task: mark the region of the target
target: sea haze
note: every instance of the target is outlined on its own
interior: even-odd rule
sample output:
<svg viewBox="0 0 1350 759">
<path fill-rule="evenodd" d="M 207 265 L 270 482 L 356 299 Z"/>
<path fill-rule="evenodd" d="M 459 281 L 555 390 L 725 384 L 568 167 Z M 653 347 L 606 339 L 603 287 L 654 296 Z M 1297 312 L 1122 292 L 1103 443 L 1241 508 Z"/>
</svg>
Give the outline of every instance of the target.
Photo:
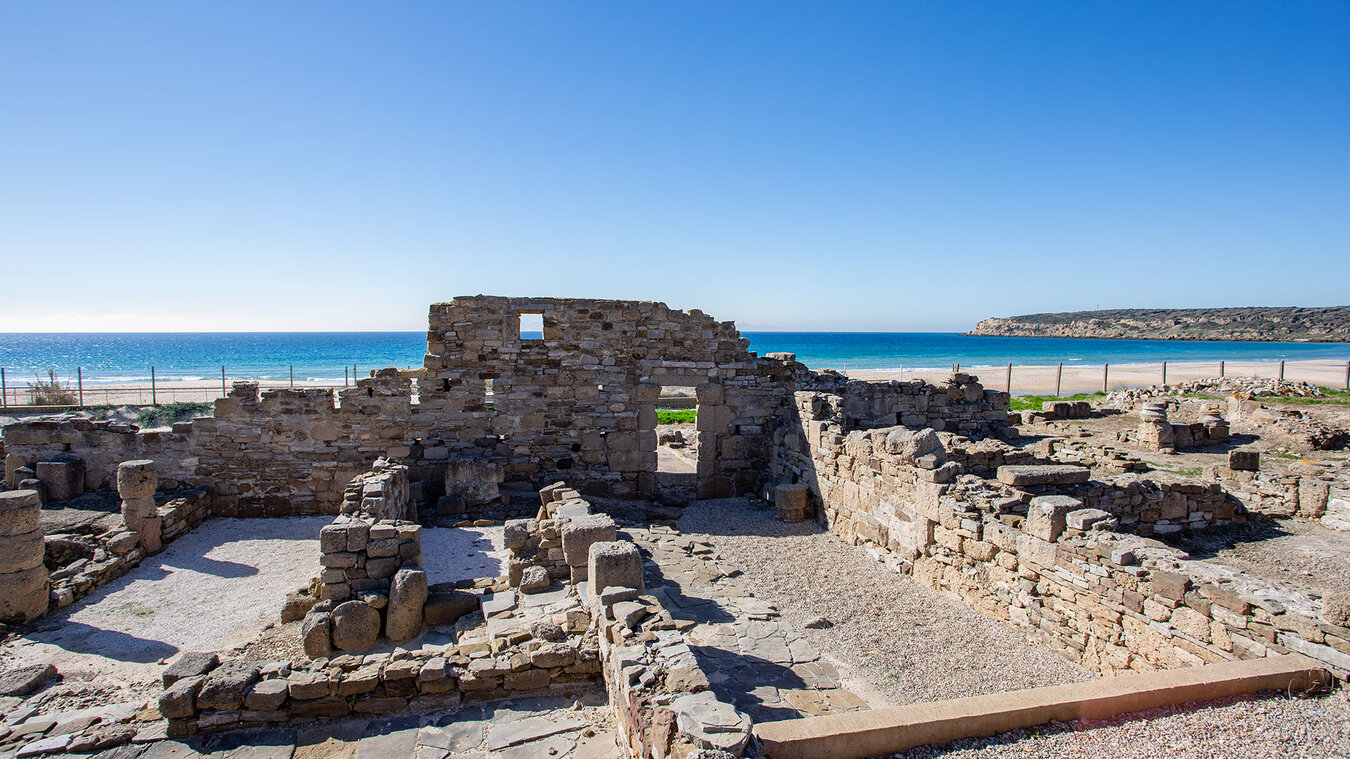
<svg viewBox="0 0 1350 759">
<path fill-rule="evenodd" d="M 163 380 L 219 377 L 223 365 L 231 378 L 285 379 L 293 368 L 297 380 L 342 381 L 344 368 L 354 366 L 363 377 L 369 369 L 388 366 L 406 368 L 422 366 L 426 332 L 304 332 L 300 333 L 0 333 L 0 365 L 15 382 L 55 369 L 61 377 L 73 375 L 79 366 L 89 382 L 148 379 L 151 366 Z M 753 352 L 792 352 L 811 368 L 894 369 L 945 368 L 956 362 L 964 366 L 1075 364 L 1121 364 L 1165 361 L 1265 361 L 1322 359 L 1350 360 L 1350 344 L 1158 341 L 990 337 L 974 337 L 951 333 L 745 332 Z"/>
</svg>

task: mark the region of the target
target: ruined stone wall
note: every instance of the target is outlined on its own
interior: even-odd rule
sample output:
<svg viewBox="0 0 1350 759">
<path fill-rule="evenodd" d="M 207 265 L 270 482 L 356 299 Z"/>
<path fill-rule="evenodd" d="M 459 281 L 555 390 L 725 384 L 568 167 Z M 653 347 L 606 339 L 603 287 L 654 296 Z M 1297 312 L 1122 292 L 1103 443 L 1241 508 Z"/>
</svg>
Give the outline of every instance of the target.
<svg viewBox="0 0 1350 759">
<path fill-rule="evenodd" d="M 7 474 L 22 465 L 31 468 L 38 462 L 73 456 L 82 460 L 85 474 L 84 490 L 115 490 L 118 464 L 126 460 L 149 459 L 154 461 L 159 482 L 166 491 L 187 486 L 194 476 L 193 442 L 191 437 L 192 423 L 175 424 L 172 431 L 140 431 L 134 425 L 108 421 L 96 421 L 81 417 L 65 418 L 44 417 L 5 425 L 4 432 Z M 6 482 L 7 487 L 16 487 L 18 483 Z"/>
<path fill-rule="evenodd" d="M 489 458 L 502 464 L 506 482 L 538 487 L 560 475 L 586 494 L 627 497 L 654 492 L 656 461 L 656 406 L 662 385 L 693 385 L 698 390 L 700 447 L 698 490 L 705 497 L 752 491 L 769 457 L 766 425 L 782 401 L 782 388 L 772 378 L 782 364 L 754 357 L 732 323 L 716 321 L 698 311 L 682 312 L 651 302 L 486 297 L 478 295 L 431 306 L 424 378 L 418 379 L 419 406 L 414 421 L 427 458 Z M 543 340 L 520 338 L 520 314 L 542 314 Z"/>
<path fill-rule="evenodd" d="M 846 431 L 829 417 L 834 400 L 798 393 L 798 410 L 805 422 L 782 429 L 774 476 L 805 483 L 820 501 L 821 520 L 840 538 L 872 549 L 872 555 L 925 584 L 951 593 L 976 610 L 1028 631 L 1087 667 L 1104 672 L 1164 668 L 1296 651 L 1324 663 L 1343 678 L 1350 672 L 1350 613 L 1343 602 L 1307 596 L 1232 570 L 1186 559 L 1185 554 L 1145 537 L 1115 531 L 1117 527 L 1137 533 L 1199 527 L 1245 517 L 1239 503 L 1217 486 L 1152 481 L 1128 476 L 1035 485 L 1035 472 L 1000 472 L 999 482 L 962 473 L 936 433 L 898 428 Z M 1088 474 L 1084 469 L 1060 466 L 1058 475 Z M 947 436 L 946 445 L 962 445 L 962 439 Z"/>
<path fill-rule="evenodd" d="M 411 438 L 411 381 L 385 369 L 376 377 L 359 379 L 354 387 L 335 393 L 326 389 L 274 389 L 259 394 L 256 382 L 237 382 L 229 396 L 217 402 L 215 417 L 192 422 L 193 477 L 196 482 L 209 483 L 215 492 L 214 509 L 218 516 L 261 516 L 338 513 L 348 481 L 368 469 L 378 457 L 401 458 L 412 456 L 417 442 Z"/>
</svg>

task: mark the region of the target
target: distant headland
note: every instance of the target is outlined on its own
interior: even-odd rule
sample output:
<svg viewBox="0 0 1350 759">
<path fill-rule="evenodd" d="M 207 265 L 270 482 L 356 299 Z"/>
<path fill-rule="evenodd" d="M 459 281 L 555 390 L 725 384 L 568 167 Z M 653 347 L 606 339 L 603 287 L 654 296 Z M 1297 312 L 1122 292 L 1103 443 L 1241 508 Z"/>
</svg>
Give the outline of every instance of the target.
<svg viewBox="0 0 1350 759">
<path fill-rule="evenodd" d="M 1046 313 L 987 319 L 980 321 L 968 335 L 981 336 L 1175 340 L 1292 342 L 1350 342 L 1350 306 L 1312 308 L 1292 307 L 1252 307 L 1173 309 L 1118 309 L 1057 313 Z"/>
</svg>

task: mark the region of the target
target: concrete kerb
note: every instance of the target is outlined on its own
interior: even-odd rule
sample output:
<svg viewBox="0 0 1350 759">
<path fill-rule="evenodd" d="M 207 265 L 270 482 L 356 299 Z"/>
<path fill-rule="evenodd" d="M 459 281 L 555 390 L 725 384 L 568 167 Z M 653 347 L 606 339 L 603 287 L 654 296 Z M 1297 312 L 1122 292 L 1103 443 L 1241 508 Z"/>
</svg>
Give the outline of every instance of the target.
<svg viewBox="0 0 1350 759">
<path fill-rule="evenodd" d="M 983 737 L 1058 720 L 1097 719 L 1159 707 L 1269 690 L 1304 690 L 1330 681 L 1330 674 L 1313 661 L 1295 654 L 1103 679 L 1086 682 L 874 710 L 756 724 L 755 731 L 766 755 L 775 759 L 803 759 L 826 756 L 843 759 L 885 755 L 924 745 L 937 745 L 964 738 Z"/>
</svg>

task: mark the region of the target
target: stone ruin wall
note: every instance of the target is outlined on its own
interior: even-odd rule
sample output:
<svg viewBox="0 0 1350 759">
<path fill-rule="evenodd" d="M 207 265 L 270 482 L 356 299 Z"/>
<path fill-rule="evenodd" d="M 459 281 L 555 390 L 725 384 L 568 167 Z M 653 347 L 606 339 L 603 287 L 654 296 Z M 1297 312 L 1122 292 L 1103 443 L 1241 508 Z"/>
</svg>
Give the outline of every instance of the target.
<svg viewBox="0 0 1350 759">
<path fill-rule="evenodd" d="M 968 449 L 982 449 L 976 460 L 997 462 L 991 443 L 901 428 L 850 430 L 841 397 L 798 392 L 790 423 L 780 428 L 771 481 L 805 485 L 820 508 L 818 519 L 842 539 L 866 548 L 875 558 L 927 585 L 950 593 L 984 614 L 1033 633 L 1048 646 L 1099 672 L 1162 669 L 1295 651 L 1323 663 L 1343 679 L 1350 673 L 1350 609 L 1219 566 L 1196 561 L 1142 534 L 1198 528 L 1244 518 L 1245 509 L 1218 484 L 1171 483 L 1126 476 L 1099 482 L 1076 476 L 1071 484 L 1026 485 L 1006 468 L 995 481 L 963 473 Z M 1052 528 L 1033 514 L 1048 494 L 1074 496 L 1072 509 L 1101 508 L 1095 528 L 1056 511 L 1060 523 Z"/>
<path fill-rule="evenodd" d="M 429 455 L 492 459 L 502 463 L 506 482 L 535 489 L 562 476 L 586 494 L 625 498 L 654 494 L 656 461 L 656 405 L 663 385 L 695 386 L 699 404 L 699 451 L 697 490 L 702 498 L 754 491 L 769 456 L 769 423 L 782 399 L 783 364 L 754 356 L 731 322 L 719 322 L 698 311 L 682 312 L 651 302 L 571 299 L 504 298 L 479 296 L 431 306 L 425 376 L 418 380 L 419 407 L 413 421 Z M 520 339 L 520 314 L 542 314 L 543 340 Z"/>
</svg>

